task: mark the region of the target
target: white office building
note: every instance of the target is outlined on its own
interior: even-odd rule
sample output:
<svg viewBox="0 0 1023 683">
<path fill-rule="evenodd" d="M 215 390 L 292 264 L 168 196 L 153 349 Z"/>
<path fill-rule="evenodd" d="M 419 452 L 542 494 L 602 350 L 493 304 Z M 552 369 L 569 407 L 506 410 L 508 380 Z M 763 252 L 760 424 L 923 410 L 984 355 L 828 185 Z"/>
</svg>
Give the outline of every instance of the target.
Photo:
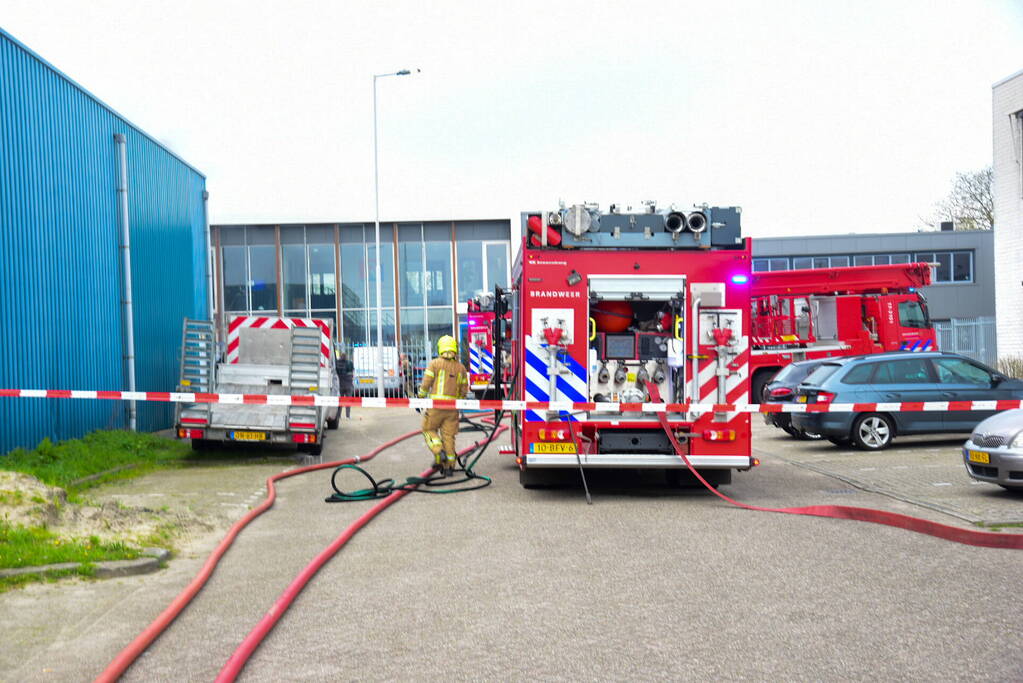
<svg viewBox="0 0 1023 683">
<path fill-rule="evenodd" d="M 996 280 L 995 287 L 998 346 L 1000 356 L 1023 356 L 1023 70 L 994 84 L 993 89 L 993 191 L 995 220 L 994 245 Z"/>
</svg>

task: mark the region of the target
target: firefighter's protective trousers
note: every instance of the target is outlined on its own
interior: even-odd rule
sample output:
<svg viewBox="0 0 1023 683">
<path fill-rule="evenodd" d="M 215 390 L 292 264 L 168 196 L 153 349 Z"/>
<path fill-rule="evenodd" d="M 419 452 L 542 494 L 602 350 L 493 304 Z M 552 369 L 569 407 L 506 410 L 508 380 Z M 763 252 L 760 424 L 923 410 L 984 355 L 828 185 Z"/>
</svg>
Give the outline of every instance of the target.
<svg viewBox="0 0 1023 683">
<path fill-rule="evenodd" d="M 457 410 L 447 410 L 429 409 L 423 414 L 422 431 L 428 447 L 434 455 L 434 461 L 436 465 L 450 466 L 455 459 L 456 449 L 456 436 L 459 426 L 459 415 Z"/>
<path fill-rule="evenodd" d="M 447 357 L 439 357 L 431 360 L 425 371 L 418 394 L 420 398 L 443 399 L 457 399 L 464 398 L 468 390 L 468 373 L 464 366 L 451 354 Z M 435 464 L 452 467 L 456 457 L 456 435 L 458 430 L 459 416 L 457 409 L 429 409 L 423 415 L 422 431 L 428 448 L 434 454 Z"/>
</svg>

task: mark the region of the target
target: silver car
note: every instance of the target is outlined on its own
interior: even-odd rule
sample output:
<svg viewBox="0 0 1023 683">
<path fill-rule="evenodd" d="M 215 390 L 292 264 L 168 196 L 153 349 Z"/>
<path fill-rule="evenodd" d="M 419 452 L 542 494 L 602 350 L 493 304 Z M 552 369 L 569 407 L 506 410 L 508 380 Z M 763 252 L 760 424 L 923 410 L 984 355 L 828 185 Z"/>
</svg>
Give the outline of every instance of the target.
<svg viewBox="0 0 1023 683">
<path fill-rule="evenodd" d="M 995 484 L 1007 489 L 1023 489 L 1023 409 L 1015 409 L 998 413 L 980 422 L 974 429 L 969 439 L 963 446 L 963 458 L 968 474 L 976 480 Z"/>
</svg>

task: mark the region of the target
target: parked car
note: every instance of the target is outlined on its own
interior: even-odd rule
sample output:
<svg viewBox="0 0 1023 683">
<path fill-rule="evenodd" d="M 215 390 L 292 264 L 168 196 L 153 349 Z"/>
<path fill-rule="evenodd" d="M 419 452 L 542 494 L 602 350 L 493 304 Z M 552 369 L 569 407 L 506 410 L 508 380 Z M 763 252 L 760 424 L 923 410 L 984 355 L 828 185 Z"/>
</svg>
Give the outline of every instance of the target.
<svg viewBox="0 0 1023 683">
<path fill-rule="evenodd" d="M 963 447 L 963 459 L 968 474 L 976 480 L 995 484 L 1007 489 L 1023 489 L 1023 410 L 1015 409 L 1002 412 L 986 419 L 976 426 Z"/>
<path fill-rule="evenodd" d="M 811 372 L 824 363 L 826 359 L 819 359 L 794 362 L 784 367 L 764 386 L 763 393 L 759 398 L 761 403 L 790 403 L 795 400 L 797 387 Z M 794 438 L 802 440 L 811 439 L 821 439 L 820 434 L 806 432 L 795 428 L 791 423 L 791 413 L 765 413 L 764 418 L 766 423 L 781 429 Z"/>
<path fill-rule="evenodd" d="M 833 403 L 838 404 L 1015 400 L 1023 399 L 1023 381 L 1010 378 L 976 361 L 957 354 L 940 352 L 891 352 L 827 360 L 811 373 L 797 389 L 796 401 L 811 404 Z M 886 448 L 898 435 L 969 432 L 981 421 L 995 414 L 996 410 L 937 410 L 915 411 L 888 410 L 879 405 L 875 411 L 802 413 L 792 414 L 792 426 L 803 431 L 820 433 L 836 444 L 851 443 L 861 449 L 878 450 Z"/>
</svg>

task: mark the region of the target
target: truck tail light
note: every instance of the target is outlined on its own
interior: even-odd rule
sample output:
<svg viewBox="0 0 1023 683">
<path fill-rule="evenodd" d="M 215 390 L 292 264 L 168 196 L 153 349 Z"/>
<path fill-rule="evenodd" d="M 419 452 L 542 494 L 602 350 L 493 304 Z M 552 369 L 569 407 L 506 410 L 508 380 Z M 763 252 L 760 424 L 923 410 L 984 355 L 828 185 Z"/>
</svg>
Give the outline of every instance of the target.
<svg viewBox="0 0 1023 683">
<path fill-rule="evenodd" d="M 541 428 L 538 433 L 539 439 L 542 441 L 565 441 L 567 438 L 567 432 L 563 429 L 549 429 Z"/>
<path fill-rule="evenodd" d="M 703 439 L 710 441 L 734 441 L 736 438 L 736 434 L 735 430 L 729 429 L 723 430 L 703 430 Z"/>
<path fill-rule="evenodd" d="M 178 428 L 178 438 L 185 439 L 185 438 L 194 439 L 204 439 L 204 430 L 200 429 L 184 428 Z"/>
<path fill-rule="evenodd" d="M 835 399 L 836 395 L 835 393 L 823 391 L 819 391 L 816 398 L 816 403 L 821 404 L 829 404 Z"/>
<path fill-rule="evenodd" d="M 292 436 L 292 441 L 295 443 L 316 443 L 317 439 L 316 434 L 293 433 Z"/>
<path fill-rule="evenodd" d="M 785 397 L 793 395 L 793 390 L 790 388 L 784 387 L 781 387 L 770 390 L 770 397 L 775 398 Z"/>
</svg>

